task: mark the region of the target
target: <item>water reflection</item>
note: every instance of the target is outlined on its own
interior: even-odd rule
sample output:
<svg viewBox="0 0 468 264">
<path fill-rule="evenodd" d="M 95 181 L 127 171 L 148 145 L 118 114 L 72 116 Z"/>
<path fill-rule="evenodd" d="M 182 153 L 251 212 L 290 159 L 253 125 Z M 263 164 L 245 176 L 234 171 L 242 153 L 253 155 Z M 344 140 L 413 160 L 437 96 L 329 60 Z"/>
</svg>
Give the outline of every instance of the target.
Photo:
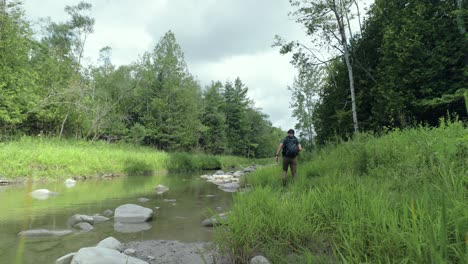
<svg viewBox="0 0 468 264">
<path fill-rule="evenodd" d="M 45 200 L 37 200 L 31 199 L 28 189 L 23 186 L 11 186 L 4 188 L 0 192 L 0 263 L 14 263 L 21 256 L 21 263 L 52 263 L 59 257 L 83 247 L 92 246 L 108 236 L 112 236 L 123 242 L 138 240 L 160 239 L 169 240 L 178 240 L 183 242 L 210 241 L 212 237 L 212 229 L 200 226 L 202 221 L 210 216 L 210 211 L 226 211 L 230 208 L 232 201 L 232 194 L 221 192 L 215 184 L 208 183 L 199 178 L 198 175 L 158 175 L 151 177 L 137 177 L 115 178 L 111 180 L 78 181 L 74 188 L 67 188 L 62 181 L 45 184 L 35 183 L 29 190 L 44 189 L 57 191 L 61 195 Z M 113 219 L 95 224 L 93 231 L 84 233 L 74 229 L 72 234 L 50 241 L 23 241 L 24 245 L 20 243 L 18 235 L 21 231 L 33 229 L 62 230 L 70 228 L 67 224 L 69 218 L 76 214 L 92 215 L 97 214 L 103 215 L 106 210 L 114 211 L 118 206 L 130 203 L 135 204 L 154 210 L 154 216 L 151 222 L 136 225 L 116 224 Z M 154 188 L 159 184 L 167 186 L 170 190 L 159 195 Z M 138 198 L 148 198 L 147 202 L 139 202 Z M 15 256 L 15 251 L 21 252 L 19 256 Z M 24 221 L 27 225 L 23 226 Z"/>
<path fill-rule="evenodd" d="M 125 233 L 136 233 L 147 230 L 151 229 L 152 225 L 146 222 L 142 223 L 125 223 L 117 222 L 115 223 L 114 224 L 114 229 L 116 232 Z"/>
</svg>

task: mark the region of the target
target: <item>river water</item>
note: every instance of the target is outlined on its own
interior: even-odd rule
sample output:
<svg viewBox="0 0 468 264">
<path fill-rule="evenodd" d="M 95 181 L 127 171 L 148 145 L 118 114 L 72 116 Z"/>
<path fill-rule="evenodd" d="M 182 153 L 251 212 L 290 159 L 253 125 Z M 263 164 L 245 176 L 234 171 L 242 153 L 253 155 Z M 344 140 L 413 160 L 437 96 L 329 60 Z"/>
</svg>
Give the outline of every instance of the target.
<svg viewBox="0 0 468 264">
<path fill-rule="evenodd" d="M 63 181 L 44 183 L 34 183 L 22 185 L 0 187 L 0 263 L 15 263 L 19 264 L 40 263 L 53 263 L 58 258 L 66 254 L 77 251 L 81 247 L 93 246 L 106 237 L 112 236 L 122 242 L 126 242 L 138 240 L 177 240 L 183 242 L 211 241 L 213 234 L 213 229 L 201 226 L 201 221 L 212 214 L 228 211 L 232 203 L 232 194 L 221 191 L 215 185 L 199 178 L 200 174 L 167 174 L 148 177 L 122 177 L 109 180 L 94 180 L 78 181 L 74 187 L 70 188 L 66 187 Z M 35 229 L 63 230 L 68 229 L 67 222 L 73 214 L 84 214 L 88 215 L 101 214 L 108 209 L 114 211 L 118 206 L 129 203 L 135 204 L 152 209 L 154 213 L 153 220 L 149 222 L 146 230 L 129 233 L 124 233 L 115 224 L 112 218 L 108 221 L 95 224 L 93 230 L 89 232 L 81 232 L 75 229 L 72 234 L 59 238 L 35 239 L 18 237 L 18 233 L 24 230 Z M 47 189 L 60 194 L 44 200 L 38 200 L 31 197 L 30 192 L 39 189 Z M 159 184 L 169 187 L 169 191 L 163 194 L 158 194 L 154 191 L 154 187 Z M 137 198 L 149 198 L 148 202 L 139 202 Z"/>
</svg>

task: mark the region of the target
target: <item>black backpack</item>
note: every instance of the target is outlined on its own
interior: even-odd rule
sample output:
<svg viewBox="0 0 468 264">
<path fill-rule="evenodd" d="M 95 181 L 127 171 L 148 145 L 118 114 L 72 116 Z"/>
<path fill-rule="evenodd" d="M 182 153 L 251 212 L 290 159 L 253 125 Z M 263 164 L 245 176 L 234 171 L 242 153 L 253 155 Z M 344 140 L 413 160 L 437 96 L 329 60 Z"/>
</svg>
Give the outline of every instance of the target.
<svg viewBox="0 0 468 264">
<path fill-rule="evenodd" d="M 283 155 L 287 157 L 295 157 L 298 155 L 299 151 L 299 147 L 298 145 L 299 143 L 296 137 L 289 137 L 289 136 L 284 139 L 283 148 Z"/>
</svg>

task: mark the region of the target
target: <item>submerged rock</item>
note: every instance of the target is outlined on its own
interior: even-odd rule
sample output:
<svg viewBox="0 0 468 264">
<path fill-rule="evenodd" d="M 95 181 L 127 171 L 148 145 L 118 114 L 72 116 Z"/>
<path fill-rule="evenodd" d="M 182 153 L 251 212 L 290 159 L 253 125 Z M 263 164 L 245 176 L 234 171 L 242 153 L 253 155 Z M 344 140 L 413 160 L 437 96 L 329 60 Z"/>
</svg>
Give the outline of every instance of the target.
<svg viewBox="0 0 468 264">
<path fill-rule="evenodd" d="M 201 224 L 203 225 L 201 226 L 210 227 L 220 225 L 226 222 L 229 212 L 225 212 L 227 213 L 221 213 L 214 217 L 203 220 Z"/>
<path fill-rule="evenodd" d="M 79 223 L 84 222 L 91 224 L 94 224 L 94 219 L 92 216 L 77 214 L 76 214 L 72 216 L 68 219 L 68 222 L 67 222 L 69 226 L 74 226 Z"/>
<path fill-rule="evenodd" d="M 115 223 L 114 224 L 114 229 L 116 232 L 123 233 L 136 233 L 147 230 L 151 229 L 152 225 L 146 222 L 142 223 L 123 223 L 117 222 Z"/>
<path fill-rule="evenodd" d="M 70 230 L 56 230 L 38 229 L 31 229 L 33 230 L 29 230 L 21 231 L 18 235 L 18 236 L 23 237 L 40 238 L 49 237 L 59 237 L 67 235 L 72 233 L 72 231 Z"/>
<path fill-rule="evenodd" d="M 163 185 L 157 185 L 155 188 L 156 193 L 158 194 L 162 194 L 170 190 L 169 189 L 169 188 Z"/>
<path fill-rule="evenodd" d="M 34 191 L 33 191 L 29 194 L 34 198 L 40 200 L 44 200 L 49 198 L 51 196 L 55 196 L 59 194 L 57 192 L 53 192 L 46 189 L 39 189 Z"/>
<path fill-rule="evenodd" d="M 70 179 L 66 179 L 64 183 L 67 188 L 71 188 L 75 186 L 76 184 L 76 180 Z"/>
</svg>

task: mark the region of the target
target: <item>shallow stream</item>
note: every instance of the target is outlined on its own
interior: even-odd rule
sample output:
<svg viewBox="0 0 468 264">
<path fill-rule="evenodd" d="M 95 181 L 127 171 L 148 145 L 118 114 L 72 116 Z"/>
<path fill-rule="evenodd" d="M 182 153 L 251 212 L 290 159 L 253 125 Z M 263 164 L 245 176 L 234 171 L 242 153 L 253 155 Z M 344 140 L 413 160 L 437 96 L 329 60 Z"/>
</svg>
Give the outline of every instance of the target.
<svg viewBox="0 0 468 264">
<path fill-rule="evenodd" d="M 93 246 L 106 237 L 113 236 L 123 243 L 138 240 L 177 240 L 183 242 L 212 241 L 213 229 L 201 226 L 202 220 L 208 218 L 212 212 L 218 213 L 228 211 L 232 203 L 232 194 L 221 191 L 215 185 L 200 178 L 200 173 L 191 175 L 183 174 L 156 175 L 149 177 L 123 177 L 106 180 L 94 180 L 78 181 L 75 186 L 70 188 L 66 187 L 63 181 L 48 183 L 39 183 L 0 187 L 0 263 L 16 263 L 20 264 L 45 263 L 53 263 L 58 258 L 66 254 L 77 251 L 81 247 Z M 114 211 L 118 206 L 129 203 L 135 204 L 152 209 L 154 213 L 153 219 L 144 230 L 130 233 L 125 233 L 116 226 L 112 218 L 108 221 L 95 224 L 93 230 L 89 232 L 81 232 L 75 229 L 72 234 L 58 238 L 36 239 L 18 237 L 18 233 L 24 230 L 35 229 L 63 230 L 68 229 L 67 222 L 73 214 L 83 214 L 88 215 L 101 214 L 108 209 Z M 29 193 L 38 189 L 46 189 L 60 193 L 45 200 L 34 199 Z M 167 186 L 170 190 L 163 194 L 157 194 L 153 188 L 159 184 Z M 139 202 L 138 198 L 149 198 L 148 202 Z"/>
</svg>

